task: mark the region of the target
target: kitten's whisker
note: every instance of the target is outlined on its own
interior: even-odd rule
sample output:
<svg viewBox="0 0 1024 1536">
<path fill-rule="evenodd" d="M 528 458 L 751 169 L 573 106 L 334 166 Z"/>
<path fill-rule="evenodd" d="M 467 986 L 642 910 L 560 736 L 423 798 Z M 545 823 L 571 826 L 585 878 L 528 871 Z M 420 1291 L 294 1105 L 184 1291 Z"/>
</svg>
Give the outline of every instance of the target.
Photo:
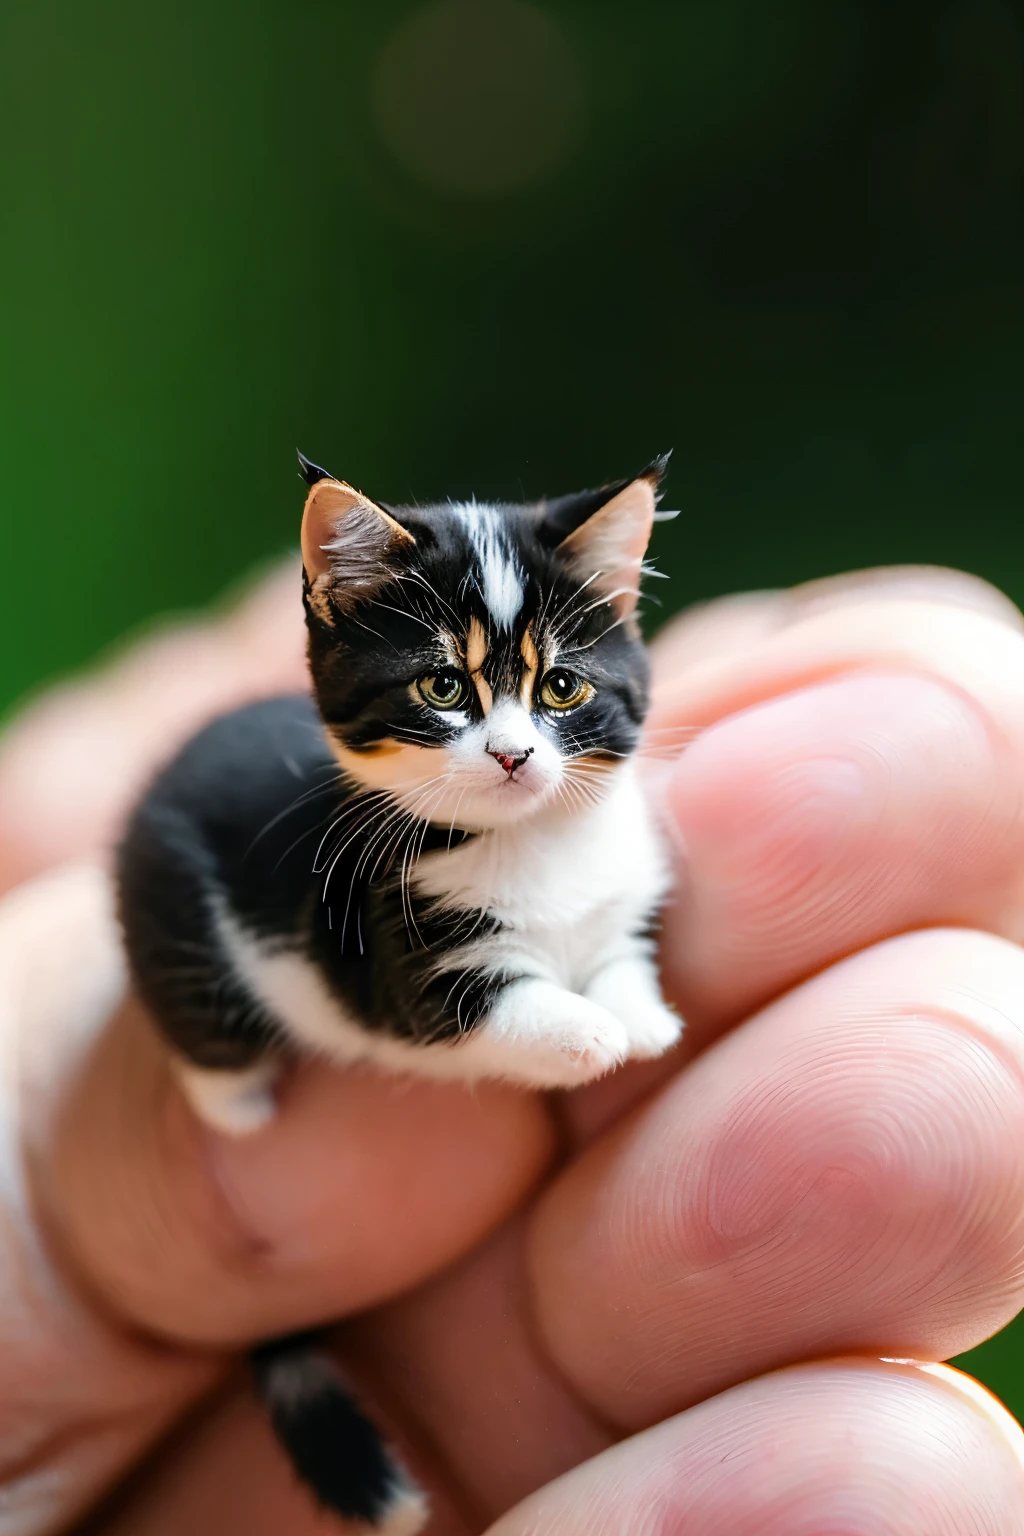
<svg viewBox="0 0 1024 1536">
<path fill-rule="evenodd" d="M 311 872 L 315 874 L 321 872 L 320 859 L 324 845 L 333 833 L 346 819 L 349 815 L 364 808 L 365 800 L 372 797 L 360 796 L 357 800 L 343 808 L 339 816 L 332 821 L 323 835 L 312 865 Z M 323 819 L 313 827 L 305 831 L 288 846 L 276 861 L 274 868 L 278 870 L 291 853 L 308 837 L 314 836 L 323 824 Z"/>
<path fill-rule="evenodd" d="M 623 617 L 619 616 L 590 641 L 576 646 L 564 654 L 570 655 L 587 651 L 591 649 L 613 631 L 622 625 L 625 621 Z"/>
<path fill-rule="evenodd" d="M 267 822 L 253 838 L 242 858 L 247 858 L 259 841 L 278 824 L 302 805 L 337 788 L 341 781 L 341 773 L 332 769 L 330 778 L 323 783 L 314 786 L 300 794 L 288 805 Z"/>
<path fill-rule="evenodd" d="M 369 838 L 357 855 L 350 879 L 342 927 L 341 946 L 344 950 L 348 919 L 356 886 L 361 880 L 368 862 L 374 851 L 397 823 L 400 836 L 403 823 L 409 815 L 404 808 L 393 803 L 391 808 L 384 812 L 382 821 L 376 828 L 372 828 L 372 817 L 369 824 L 371 829 Z M 326 875 L 321 900 L 326 903 L 331 877 L 343 852 L 360 833 L 368 830 L 365 819 L 349 836 L 335 854 Z M 362 953 L 361 926 L 361 900 L 358 907 L 360 953 Z M 376 873 L 376 867 L 367 883 L 371 883 Z M 380 795 L 387 797 L 388 792 L 381 790 Z"/>
<path fill-rule="evenodd" d="M 393 641 L 390 640 L 364 621 L 357 618 L 353 615 L 349 615 L 350 620 L 355 623 L 359 627 L 379 640 L 384 644 L 389 645 L 396 655 L 401 654 L 400 648 L 395 645 Z"/>
<path fill-rule="evenodd" d="M 410 840 L 401 874 L 401 893 L 403 904 L 403 910 L 406 914 L 406 930 L 410 934 L 410 924 L 422 949 L 430 948 L 423 939 L 415 919 L 410 886 L 412 864 L 418 862 L 430 823 L 428 815 L 423 817 L 418 839 L 414 836 Z M 436 804 L 443 792 L 445 783 L 441 782 L 435 787 L 431 803 Z"/>
<path fill-rule="evenodd" d="M 467 792 L 466 788 L 463 788 L 456 803 L 449 826 L 448 835 L 448 850 L 451 851 L 451 842 L 454 834 L 457 816 Z"/>
<path fill-rule="evenodd" d="M 602 606 L 613 603 L 614 598 L 632 593 L 632 588 L 623 587 L 607 593 L 602 593 L 601 596 L 578 611 L 572 611 L 563 619 L 562 628 L 567 630 L 570 626 L 577 627 L 585 619 L 587 615 Z M 572 649 L 579 651 L 589 650 L 601 639 L 618 627 L 624 622 L 624 615 L 619 615 L 612 623 L 608 625 L 592 640 L 585 644 L 577 645 Z M 553 620 L 551 627 L 557 639 L 561 632 Z"/>
<path fill-rule="evenodd" d="M 342 949 L 344 944 L 349 912 L 351 908 L 353 896 L 357 888 L 363 885 L 362 878 L 365 868 L 365 849 L 360 855 L 359 860 L 354 867 L 350 879 L 342 931 Z M 360 954 L 362 954 L 361 928 L 362 890 L 356 905 L 357 920 L 360 948 Z M 327 889 L 334 866 L 332 866 L 325 883 L 323 900 L 326 901 Z M 377 842 L 377 837 L 368 847 L 371 854 Z M 365 882 L 366 886 L 372 882 Z"/>
<path fill-rule="evenodd" d="M 274 870 L 275 874 L 291 854 L 307 839 L 317 834 L 323 824 L 323 819 L 313 827 L 306 830 L 291 842 L 275 862 Z"/>
<path fill-rule="evenodd" d="M 447 1011 L 453 995 L 461 985 L 462 989 L 455 1009 L 457 1026 L 460 1034 L 466 1033 L 461 1021 L 461 1005 L 474 981 L 474 974 L 461 969 L 456 971 L 453 983 L 445 997 L 442 1007 L 442 1011 Z"/>
<path fill-rule="evenodd" d="M 657 727 L 653 726 L 644 726 L 642 734 L 645 738 L 668 735 L 672 736 L 683 735 L 690 737 L 697 735 L 707 727 L 703 726 L 679 724 L 677 725 Z"/>
<path fill-rule="evenodd" d="M 368 884 L 372 885 L 376 879 L 382 860 L 387 859 L 386 870 L 391 867 L 392 855 L 397 849 L 406 833 L 415 828 L 415 819 L 407 812 L 405 817 L 397 823 L 392 832 L 387 838 L 382 840 L 382 846 L 368 878 Z"/>
<path fill-rule="evenodd" d="M 372 601 L 371 606 L 375 608 L 380 608 L 394 613 L 401 617 L 410 619 L 433 632 L 435 626 L 420 616 L 386 603 L 377 598 Z"/>
<path fill-rule="evenodd" d="M 688 744 L 682 743 L 675 746 L 668 745 L 645 747 L 638 748 L 635 755 L 638 760 L 670 762 L 679 760 L 687 750 Z"/>
<path fill-rule="evenodd" d="M 455 609 L 426 578 L 423 574 L 417 571 L 403 573 L 398 573 L 397 577 L 398 581 L 415 581 L 425 588 L 429 595 L 434 598 L 443 610 L 445 610 L 458 629 L 464 624 L 464 617 L 459 615 Z"/>
<path fill-rule="evenodd" d="M 326 901 L 327 893 L 331 876 L 342 854 L 361 833 L 366 830 L 367 823 L 363 822 L 350 834 L 336 851 L 333 856 L 325 878 L 322 900 Z M 370 842 L 367 846 L 374 847 L 377 839 L 396 817 L 405 814 L 399 806 L 384 812 L 384 819 L 380 826 L 373 832 Z M 362 863 L 365 857 L 366 846 L 358 855 L 353 875 L 354 880 L 360 872 Z"/>
<path fill-rule="evenodd" d="M 555 629 L 562 615 L 597 578 L 603 573 L 596 571 L 589 577 L 568 597 L 564 601 L 548 622 L 551 629 Z"/>
<path fill-rule="evenodd" d="M 373 817 L 387 799 L 389 792 L 385 790 L 378 790 L 357 798 L 343 809 L 340 815 L 333 821 L 324 834 L 314 858 L 312 869 L 313 874 L 321 874 L 323 867 L 320 862 L 324 847 L 332 833 L 345 823 L 347 818 L 353 815 L 357 816 L 357 825 L 353 835 L 358 832 L 360 822 Z M 328 858 L 334 857 L 331 853 Z"/>
<path fill-rule="evenodd" d="M 382 724 L 389 728 L 394 734 L 394 739 L 399 740 L 406 736 L 413 736 L 420 737 L 434 747 L 441 749 L 442 743 L 438 741 L 437 737 L 430 732 L 417 730 L 416 728 L 383 720 Z M 419 744 L 414 741 L 414 745 Z"/>
<path fill-rule="evenodd" d="M 402 889 L 403 907 L 408 913 L 406 925 L 408 933 L 410 921 L 422 948 L 431 948 L 423 939 L 413 912 L 409 884 L 411 880 L 411 866 L 419 860 L 430 823 L 428 808 L 427 814 L 423 815 L 418 838 L 412 838 L 402 870 Z M 452 816 L 448 837 L 448 847 L 450 852 L 455 821 L 466 793 L 465 787 L 459 794 Z M 436 804 L 451 776 L 449 772 L 440 777 L 431 800 L 431 804 Z"/>
<path fill-rule="evenodd" d="M 597 768 L 587 768 L 578 761 L 570 760 L 565 766 L 565 781 L 577 794 L 585 796 L 593 806 L 599 805 L 605 797 L 601 790 L 607 791 L 609 774 Z"/>
<path fill-rule="evenodd" d="M 409 888 L 409 865 L 414 845 L 414 839 L 410 839 L 404 854 L 400 874 L 400 897 L 407 936 L 412 939 L 413 933 L 423 948 L 422 937 L 417 926 L 412 908 L 411 892 Z"/>
<path fill-rule="evenodd" d="M 413 827 L 418 823 L 415 814 L 399 802 L 392 800 L 392 808 L 386 812 L 380 825 L 372 831 L 365 845 L 360 851 L 354 866 L 346 906 L 346 918 L 356 882 L 363 878 L 370 860 L 379 847 L 380 851 L 367 881 L 372 886 L 383 858 L 388 857 L 390 868 L 406 827 L 406 821 Z M 325 902 L 331 875 L 343 851 L 365 827 L 359 827 L 349 837 L 335 855 L 325 881 L 322 898 Z M 420 795 L 446 776 L 440 775 L 429 779 L 419 787 Z M 389 795 L 385 790 L 380 794 Z"/>
</svg>

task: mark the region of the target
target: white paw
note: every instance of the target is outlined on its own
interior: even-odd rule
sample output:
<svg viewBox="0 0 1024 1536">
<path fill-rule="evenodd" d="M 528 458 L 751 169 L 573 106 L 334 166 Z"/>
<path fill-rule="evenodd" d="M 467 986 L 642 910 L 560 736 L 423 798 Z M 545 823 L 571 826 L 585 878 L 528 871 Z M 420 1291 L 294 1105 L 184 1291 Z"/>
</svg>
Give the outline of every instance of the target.
<svg viewBox="0 0 1024 1536">
<path fill-rule="evenodd" d="M 528 980 L 507 987 L 486 1020 L 476 1027 L 463 1049 L 465 1062 L 479 1075 L 501 1077 L 538 1086 L 560 1087 L 577 1085 L 604 1075 L 620 1064 L 630 1052 L 626 1027 L 610 1012 L 585 998 L 546 981 Z"/>
<path fill-rule="evenodd" d="M 276 1062 L 266 1060 L 244 1071 L 224 1071 L 202 1068 L 176 1058 L 173 1068 L 181 1089 L 197 1117 L 216 1130 L 233 1137 L 247 1136 L 261 1129 L 275 1117 L 277 1107 L 273 1087 L 279 1069 Z"/>
<path fill-rule="evenodd" d="M 684 1026 L 683 1020 L 666 1005 L 633 1011 L 628 1018 L 622 1019 L 627 1031 L 630 1057 L 641 1059 L 657 1058 L 673 1048 L 681 1038 Z"/>
<path fill-rule="evenodd" d="M 628 1054 L 631 1058 L 648 1059 L 659 1057 L 677 1044 L 684 1029 L 683 1020 L 663 1001 L 653 967 L 647 961 L 624 961 L 610 966 L 596 976 L 585 990 L 587 998 L 616 1016 L 625 1028 L 628 1041 Z"/>
<path fill-rule="evenodd" d="M 586 1081 L 603 1075 L 621 1064 L 629 1053 L 628 1034 L 622 1022 L 607 1010 L 576 994 L 565 992 L 559 1002 L 557 1023 L 552 1019 L 552 1043 L 568 1064 L 569 1081 Z"/>
</svg>

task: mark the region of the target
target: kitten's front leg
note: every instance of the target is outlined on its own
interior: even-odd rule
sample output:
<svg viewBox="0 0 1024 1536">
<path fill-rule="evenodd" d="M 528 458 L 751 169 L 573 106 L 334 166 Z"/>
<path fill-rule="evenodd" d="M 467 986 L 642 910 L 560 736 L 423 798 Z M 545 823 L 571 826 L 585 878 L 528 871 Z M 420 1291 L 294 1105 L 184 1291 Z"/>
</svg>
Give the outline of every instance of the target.
<svg viewBox="0 0 1024 1536">
<path fill-rule="evenodd" d="M 505 984 L 463 1047 L 482 1073 L 536 1086 L 573 1086 L 600 1077 L 621 1063 L 629 1053 L 628 1033 L 617 1017 L 595 1002 L 540 978 L 527 977 Z"/>
<path fill-rule="evenodd" d="M 654 962 L 646 954 L 633 954 L 613 961 L 598 971 L 584 989 L 586 998 L 614 1015 L 624 1027 L 628 1041 L 628 1056 L 636 1058 L 656 1058 L 678 1043 L 683 1029 L 683 1021 L 663 1000 Z"/>
</svg>

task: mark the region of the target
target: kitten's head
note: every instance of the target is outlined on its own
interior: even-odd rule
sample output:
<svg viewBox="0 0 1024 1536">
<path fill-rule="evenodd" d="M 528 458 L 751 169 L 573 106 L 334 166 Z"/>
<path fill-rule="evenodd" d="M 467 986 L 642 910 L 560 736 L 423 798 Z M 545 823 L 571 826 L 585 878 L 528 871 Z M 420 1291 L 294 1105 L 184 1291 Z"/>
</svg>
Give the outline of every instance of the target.
<svg viewBox="0 0 1024 1536">
<path fill-rule="evenodd" d="M 647 702 L 647 660 L 635 619 L 641 573 L 666 459 L 660 459 L 632 479 L 549 501 L 522 505 L 469 503 L 395 508 L 377 503 L 300 457 L 309 491 L 302 526 L 305 604 L 313 685 L 331 745 L 345 772 L 367 788 L 388 791 L 419 818 L 466 829 L 484 829 L 523 819 L 560 800 L 568 808 L 594 800 L 637 744 Z"/>
</svg>

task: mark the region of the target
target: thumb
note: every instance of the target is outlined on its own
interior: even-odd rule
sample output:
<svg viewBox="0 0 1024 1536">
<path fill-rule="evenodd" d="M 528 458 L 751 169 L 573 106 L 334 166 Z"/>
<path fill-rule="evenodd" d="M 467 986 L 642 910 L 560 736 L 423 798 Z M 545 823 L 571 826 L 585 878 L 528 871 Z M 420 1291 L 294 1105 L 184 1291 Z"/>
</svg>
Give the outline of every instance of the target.
<svg viewBox="0 0 1024 1536">
<path fill-rule="evenodd" d="M 127 995 L 108 876 L 78 867 L 52 876 L 20 892 L 17 953 L 6 952 L 0 907 L 0 963 L 17 973 L 18 1009 L 12 1025 L 21 1040 L 32 1184 L 51 1239 L 66 1262 L 116 1314 L 167 1338 L 211 1345 L 235 1345 L 332 1318 L 399 1293 L 471 1247 L 519 1203 L 548 1160 L 553 1137 L 542 1101 L 510 1090 L 415 1083 L 312 1064 L 300 1067 L 285 1088 L 276 1121 L 252 1138 L 230 1141 L 196 1122 L 174 1086 L 163 1045 L 139 1005 Z"/>
</svg>

